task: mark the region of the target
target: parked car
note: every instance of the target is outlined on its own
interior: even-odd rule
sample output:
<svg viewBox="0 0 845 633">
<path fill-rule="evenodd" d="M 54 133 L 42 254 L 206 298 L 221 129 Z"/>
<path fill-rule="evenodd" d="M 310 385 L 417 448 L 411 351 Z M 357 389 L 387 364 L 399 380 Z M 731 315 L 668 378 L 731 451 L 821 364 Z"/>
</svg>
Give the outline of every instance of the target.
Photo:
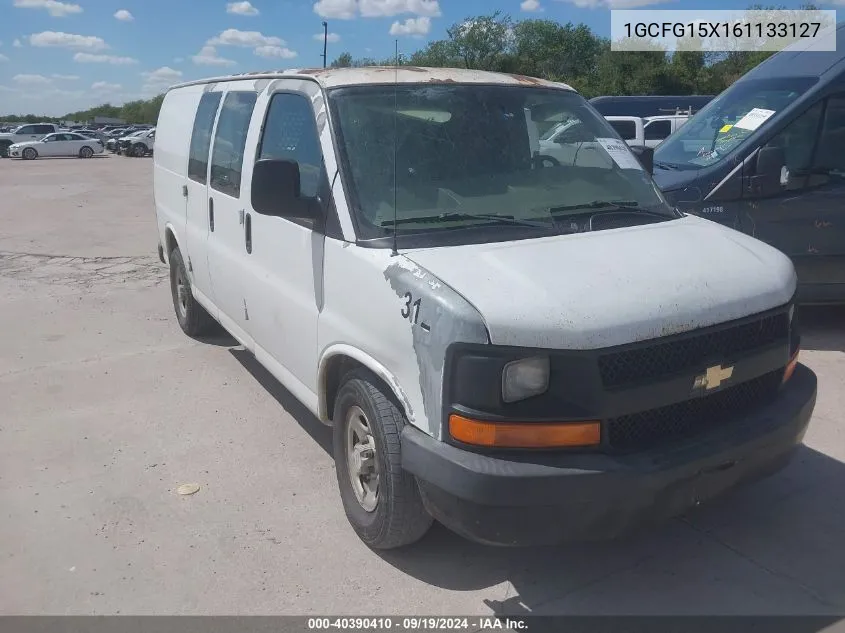
<svg viewBox="0 0 845 633">
<path fill-rule="evenodd" d="M 129 136 L 119 140 L 118 143 L 117 153 L 124 154 L 128 156 L 142 157 L 153 153 L 155 137 L 155 128 L 141 130 L 134 135 Z"/>
<path fill-rule="evenodd" d="M 845 93 L 841 87 L 845 74 L 845 22 L 836 26 L 836 51 L 819 50 L 821 39 L 789 47 L 773 55 L 730 86 L 654 151 L 655 179 L 670 202 L 686 213 L 700 215 L 768 242 L 791 257 L 798 274 L 799 301 L 803 303 L 845 303 Z"/>
<path fill-rule="evenodd" d="M 14 144 L 9 147 L 9 156 L 15 158 L 22 158 L 26 160 L 33 160 L 40 157 L 50 157 L 75 156 L 81 158 L 90 158 L 96 154 L 103 154 L 103 145 L 101 141 L 73 133 L 53 133 L 45 136 L 39 140 L 22 142 Z"/>
<path fill-rule="evenodd" d="M 36 141 L 48 134 L 53 133 L 58 131 L 58 126 L 54 124 L 41 123 L 39 124 L 28 124 L 20 126 L 7 133 L 0 133 L 0 157 L 7 157 L 9 154 L 9 149 L 11 145 L 30 141 Z"/>
<path fill-rule="evenodd" d="M 371 547 L 385 549 L 413 543 L 437 520 L 459 533 L 482 542 L 512 545 L 615 536 L 641 521 L 671 516 L 785 465 L 805 433 L 816 398 L 816 375 L 798 362 L 799 339 L 794 316 L 795 268 L 777 249 L 718 224 L 680 213 L 665 201 L 649 175 L 650 147 L 634 151 L 578 93 L 565 84 L 481 71 L 400 67 L 388 73 L 372 68 L 320 69 L 216 78 L 181 84 L 166 91 L 156 129 L 162 132 L 154 158 L 154 190 L 160 257 L 170 268 L 170 287 L 177 324 L 192 337 L 219 322 L 322 422 L 333 427 L 333 450 L 341 501 L 354 531 Z M 579 120 L 580 140 L 605 152 L 605 167 L 556 166 L 538 161 L 539 137 L 556 123 Z"/>
<path fill-rule="evenodd" d="M 602 116 L 625 116 L 648 117 L 666 114 L 673 114 L 684 113 L 691 115 L 697 112 L 713 99 L 715 95 L 679 95 L 675 96 L 655 95 L 619 95 L 617 96 L 601 96 L 590 99 L 590 103 Z"/>
<path fill-rule="evenodd" d="M 97 139 L 104 144 L 109 139 L 104 133 L 94 130 L 82 130 L 78 130 L 76 133 L 89 138 Z"/>
<path fill-rule="evenodd" d="M 131 141 L 134 137 L 144 133 L 143 131 L 139 130 L 131 131 L 125 134 L 120 134 L 109 139 L 106 145 L 109 150 L 116 153 L 120 153 L 123 141 Z"/>
<path fill-rule="evenodd" d="M 629 145 L 655 147 L 686 123 L 689 118 L 689 115 L 660 115 L 648 117 L 620 116 L 609 116 L 605 117 L 619 134 Z"/>
</svg>

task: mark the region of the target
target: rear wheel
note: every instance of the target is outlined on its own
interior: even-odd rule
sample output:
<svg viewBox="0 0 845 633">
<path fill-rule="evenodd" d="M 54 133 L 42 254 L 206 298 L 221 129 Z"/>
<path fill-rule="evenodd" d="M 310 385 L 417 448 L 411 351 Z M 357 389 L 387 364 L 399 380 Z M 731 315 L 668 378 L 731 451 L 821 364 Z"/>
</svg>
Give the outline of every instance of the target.
<svg viewBox="0 0 845 633">
<path fill-rule="evenodd" d="M 38 155 L 37 151 L 32 147 L 23 149 L 22 155 L 23 159 L 28 160 L 35 160 Z"/>
<path fill-rule="evenodd" d="M 91 147 L 85 146 L 80 149 L 79 156 L 80 158 L 87 159 L 92 157 L 94 153 Z"/>
<path fill-rule="evenodd" d="M 424 507 L 415 478 L 401 467 L 400 433 L 406 420 L 392 399 L 387 396 L 376 376 L 365 370 L 355 370 L 347 375 L 338 393 L 334 411 L 333 449 L 338 483 L 345 512 L 349 521 L 361 540 L 374 549 L 391 549 L 411 544 L 422 538 L 431 526 L 433 520 Z"/>
<path fill-rule="evenodd" d="M 205 309 L 195 300 L 192 293 L 189 279 L 183 259 L 178 248 L 174 248 L 170 255 L 170 274 L 171 290 L 174 307 L 179 325 L 185 334 L 192 337 L 199 336 L 209 332 L 213 329 L 215 322 Z"/>
</svg>

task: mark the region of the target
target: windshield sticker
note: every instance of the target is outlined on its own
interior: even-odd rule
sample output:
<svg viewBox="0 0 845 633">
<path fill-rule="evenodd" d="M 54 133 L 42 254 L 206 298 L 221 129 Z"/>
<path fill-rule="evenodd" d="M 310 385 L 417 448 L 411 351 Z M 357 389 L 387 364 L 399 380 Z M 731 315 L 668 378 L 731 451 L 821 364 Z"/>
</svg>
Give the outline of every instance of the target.
<svg viewBox="0 0 845 633">
<path fill-rule="evenodd" d="M 597 138 L 596 140 L 611 157 L 618 166 L 622 169 L 630 169 L 643 170 L 642 166 L 624 141 L 622 141 L 612 138 Z"/>
<path fill-rule="evenodd" d="M 733 126 L 732 124 L 726 124 L 718 131 L 721 133 L 725 133 L 729 131 Z"/>
<path fill-rule="evenodd" d="M 775 111 L 761 108 L 754 108 L 733 125 L 735 127 L 747 130 L 754 131 L 776 112 Z"/>
</svg>

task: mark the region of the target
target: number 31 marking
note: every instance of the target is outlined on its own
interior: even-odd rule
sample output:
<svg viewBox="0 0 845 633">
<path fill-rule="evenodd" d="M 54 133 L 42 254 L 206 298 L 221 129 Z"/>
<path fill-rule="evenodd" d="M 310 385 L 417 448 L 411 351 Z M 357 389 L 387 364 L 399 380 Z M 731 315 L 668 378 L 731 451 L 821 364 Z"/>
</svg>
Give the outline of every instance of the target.
<svg viewBox="0 0 845 633">
<path fill-rule="evenodd" d="M 419 311 L 421 303 L 421 299 L 414 300 L 411 293 L 409 292 L 404 294 L 405 304 L 401 311 L 402 318 L 410 320 L 414 324 L 418 322 Z"/>
</svg>

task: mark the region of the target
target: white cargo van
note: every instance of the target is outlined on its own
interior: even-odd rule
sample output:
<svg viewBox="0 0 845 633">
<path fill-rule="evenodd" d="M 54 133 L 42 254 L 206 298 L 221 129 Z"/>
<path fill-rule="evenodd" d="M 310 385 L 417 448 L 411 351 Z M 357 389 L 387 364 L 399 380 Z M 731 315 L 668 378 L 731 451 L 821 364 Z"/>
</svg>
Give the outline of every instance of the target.
<svg viewBox="0 0 845 633">
<path fill-rule="evenodd" d="M 797 361 L 799 341 L 792 303 L 797 279 L 787 257 L 758 240 L 670 207 L 632 151 L 582 97 L 566 85 L 512 75 L 407 67 L 395 68 L 322 69 L 233 76 L 182 84 L 167 91 L 157 126 L 154 179 L 161 256 L 170 266 L 172 299 L 179 324 L 188 335 L 197 336 L 217 320 L 324 423 L 333 426 L 337 479 L 346 515 L 359 536 L 375 549 L 406 545 L 422 537 L 434 519 L 477 541 L 509 545 L 614 536 L 645 520 L 672 516 L 731 487 L 779 469 L 801 441 L 815 403 L 816 377 Z M 580 121 L 579 142 L 603 157 L 586 165 L 545 160 L 536 139 L 569 119 Z"/>
<path fill-rule="evenodd" d="M 655 147 L 686 123 L 689 118 L 687 114 L 678 114 L 674 115 L 659 115 L 647 117 L 625 116 L 609 116 L 605 117 L 624 140 L 630 145 L 642 145 L 650 147 Z"/>
</svg>

